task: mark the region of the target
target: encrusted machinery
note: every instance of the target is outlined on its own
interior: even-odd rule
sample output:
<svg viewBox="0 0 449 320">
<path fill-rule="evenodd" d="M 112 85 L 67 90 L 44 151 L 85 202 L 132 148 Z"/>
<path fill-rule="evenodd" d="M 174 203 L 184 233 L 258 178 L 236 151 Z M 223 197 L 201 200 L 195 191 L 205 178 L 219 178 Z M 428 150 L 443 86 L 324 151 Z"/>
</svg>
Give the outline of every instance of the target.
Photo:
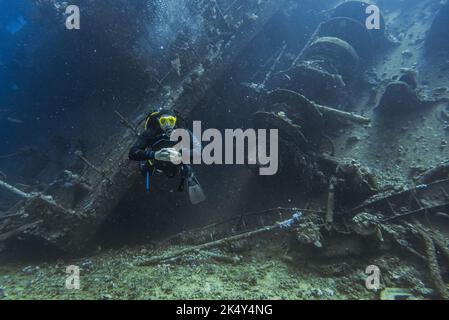
<svg viewBox="0 0 449 320">
<path fill-rule="evenodd" d="M 356 81 L 374 56 L 388 41 L 385 31 L 385 22 L 380 12 L 380 29 L 368 29 L 366 22 L 369 17 L 367 9 L 370 4 L 362 1 L 349 1 L 339 5 L 331 11 L 327 20 L 319 25 L 306 45 L 296 58 L 289 69 L 279 74 L 276 81 L 283 82 L 288 79 L 288 87 L 303 94 L 316 102 L 339 106 L 344 104 L 342 98 L 342 91 Z"/>
<path fill-rule="evenodd" d="M 256 113 L 253 118 L 256 127 L 279 128 L 281 144 L 285 142 L 283 150 L 289 150 L 289 155 L 280 155 L 280 171 L 284 165 L 291 168 L 285 172 L 295 172 L 295 176 L 307 190 L 324 190 L 334 174 L 340 174 L 347 183 L 338 183 L 337 194 L 346 192 L 348 194 L 356 190 L 352 198 L 360 201 L 376 192 L 375 182 L 365 181 L 362 174 L 356 170 L 349 170 L 346 175 L 336 171 L 337 167 L 344 168 L 342 163 L 326 168 L 328 162 L 317 159 L 316 155 L 334 155 L 334 144 L 327 134 L 340 124 L 350 122 L 366 126 L 371 120 L 342 110 L 350 110 L 351 102 L 348 95 L 358 84 L 363 72 L 377 53 L 388 41 L 385 29 L 385 21 L 380 13 L 380 29 L 369 29 L 366 22 L 370 18 L 369 3 L 360 1 L 349 1 L 341 4 L 329 11 L 326 20 L 319 25 L 304 47 L 287 70 L 268 73 L 267 77 L 273 75 L 261 85 L 252 86 L 257 90 L 268 89 L 264 97 L 265 113 Z M 361 181 L 361 185 L 351 184 L 351 179 Z"/>
</svg>

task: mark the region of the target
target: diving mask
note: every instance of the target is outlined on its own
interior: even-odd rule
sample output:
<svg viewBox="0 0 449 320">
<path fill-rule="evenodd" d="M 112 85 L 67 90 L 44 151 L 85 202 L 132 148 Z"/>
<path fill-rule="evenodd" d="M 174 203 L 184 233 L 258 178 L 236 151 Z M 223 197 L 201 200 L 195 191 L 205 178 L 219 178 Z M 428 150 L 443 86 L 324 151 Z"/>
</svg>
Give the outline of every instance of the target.
<svg viewBox="0 0 449 320">
<path fill-rule="evenodd" d="M 177 118 L 173 116 L 161 116 L 158 120 L 160 127 L 165 131 L 171 129 L 172 129 L 175 127 L 177 120 Z"/>
</svg>

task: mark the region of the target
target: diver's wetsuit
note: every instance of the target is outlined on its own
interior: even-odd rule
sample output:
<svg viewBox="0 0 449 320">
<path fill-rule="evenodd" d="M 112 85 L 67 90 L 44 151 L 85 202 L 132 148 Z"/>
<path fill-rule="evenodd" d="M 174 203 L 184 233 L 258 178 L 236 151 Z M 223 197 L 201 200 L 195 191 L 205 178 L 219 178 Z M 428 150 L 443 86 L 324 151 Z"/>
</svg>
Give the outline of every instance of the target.
<svg viewBox="0 0 449 320">
<path fill-rule="evenodd" d="M 170 137 L 161 129 L 149 128 L 141 134 L 129 153 L 129 159 L 135 161 L 140 161 L 140 169 L 143 174 L 149 173 L 151 175 L 158 171 L 163 173 L 171 178 L 179 174 L 181 178 L 181 181 L 178 190 L 181 191 L 184 189 L 185 180 L 193 177 L 194 175 L 193 171 L 190 165 L 185 164 L 175 165 L 173 163 L 161 161 L 155 159 L 155 153 L 164 148 L 171 148 L 179 142 L 170 141 Z M 191 141 L 193 141 L 193 147 L 191 150 L 191 154 L 201 149 L 201 145 L 197 139 L 193 136 L 192 132 L 189 131 Z"/>
</svg>

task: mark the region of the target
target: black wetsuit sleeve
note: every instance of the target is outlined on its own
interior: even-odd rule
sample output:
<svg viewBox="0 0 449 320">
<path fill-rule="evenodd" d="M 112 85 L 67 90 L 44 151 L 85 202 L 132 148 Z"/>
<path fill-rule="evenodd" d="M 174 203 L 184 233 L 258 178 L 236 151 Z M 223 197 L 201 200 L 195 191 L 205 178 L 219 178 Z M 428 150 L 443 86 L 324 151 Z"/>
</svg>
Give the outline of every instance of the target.
<svg viewBox="0 0 449 320">
<path fill-rule="evenodd" d="M 148 130 L 139 136 L 136 142 L 130 150 L 129 155 L 129 159 L 135 161 L 137 161 L 154 160 L 155 152 L 151 150 L 152 138 L 151 134 Z"/>
</svg>

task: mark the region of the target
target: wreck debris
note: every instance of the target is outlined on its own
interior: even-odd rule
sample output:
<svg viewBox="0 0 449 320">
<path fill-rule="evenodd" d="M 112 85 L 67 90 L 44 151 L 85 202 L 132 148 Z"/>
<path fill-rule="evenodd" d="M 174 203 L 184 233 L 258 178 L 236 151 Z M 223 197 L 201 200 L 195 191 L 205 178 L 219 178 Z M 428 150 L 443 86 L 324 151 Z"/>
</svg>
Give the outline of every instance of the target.
<svg viewBox="0 0 449 320">
<path fill-rule="evenodd" d="M 0 180 L 0 187 L 21 197 L 22 201 L 16 205 L 18 213 L 8 215 L 7 223 L 0 226 L 0 239 L 3 241 L 18 236 L 22 236 L 25 232 L 31 236 L 33 235 L 43 237 L 50 243 L 54 241 L 66 241 L 60 228 L 61 225 L 69 225 L 84 219 L 73 210 L 67 210 L 56 203 L 52 197 L 38 193 L 26 193 Z M 69 230 L 67 235 L 73 235 Z M 68 246 L 75 244 L 73 243 L 67 243 Z M 73 239 L 74 243 L 80 239 Z"/>
<path fill-rule="evenodd" d="M 139 133 L 136 127 L 127 120 L 119 111 L 115 110 L 114 112 L 120 119 L 121 123 L 131 130 L 137 136 L 139 136 Z"/>
<path fill-rule="evenodd" d="M 3 220 L 11 218 L 16 217 L 22 216 L 23 215 L 19 213 L 17 214 L 6 214 L 0 215 L 0 220 Z"/>
<path fill-rule="evenodd" d="M 353 217 L 349 222 L 345 222 L 346 226 L 355 233 L 359 235 L 365 236 L 371 236 L 375 234 L 380 232 L 381 216 L 372 214 L 365 212 L 361 212 Z M 382 237 L 379 237 L 379 241 Z"/>
<path fill-rule="evenodd" d="M 398 288 L 384 288 L 380 293 L 379 299 L 384 301 L 405 300 L 417 300 L 417 298 L 413 295 L 412 291 L 408 289 Z"/>
<path fill-rule="evenodd" d="M 340 4 L 334 9 L 332 13 L 332 17 L 344 17 L 352 19 L 358 22 L 365 26 L 367 14 L 366 16 L 367 9 L 371 4 L 367 2 L 361 1 L 347 1 Z M 383 40 L 385 36 L 385 19 L 382 13 L 380 15 L 380 29 L 373 29 L 369 30 L 370 34 L 374 40 L 379 41 Z"/>
<path fill-rule="evenodd" d="M 72 172 L 68 170 L 64 170 L 65 180 L 66 178 L 65 182 L 69 182 L 74 185 L 77 186 L 86 191 L 92 191 L 92 188 L 90 184 L 86 179 L 79 175 L 75 174 Z"/>
<path fill-rule="evenodd" d="M 448 204 L 440 204 L 435 206 L 423 207 L 422 207 L 418 209 L 405 212 L 407 213 L 397 214 L 391 217 L 387 218 L 384 219 L 383 222 L 389 222 L 395 220 L 401 219 L 402 218 L 406 218 L 419 215 L 422 214 L 433 213 L 437 213 L 440 211 L 438 210 L 443 210 L 448 208 Z"/>
<path fill-rule="evenodd" d="M 253 116 L 253 120 L 255 124 L 258 128 L 276 128 L 281 131 L 280 135 L 285 139 L 291 139 L 293 145 L 306 150 L 308 147 L 309 142 L 302 132 L 302 128 L 288 121 L 283 114 L 276 114 L 269 112 L 264 112 L 258 111 Z"/>
<path fill-rule="evenodd" d="M 321 227 L 326 224 L 323 219 L 320 215 L 316 214 L 310 214 L 304 218 L 302 222 L 297 225 L 296 230 L 296 239 L 298 243 L 309 247 L 311 246 L 316 249 L 323 249 L 323 237 L 321 231 Z"/>
<path fill-rule="evenodd" d="M 36 227 L 41 224 L 42 224 L 43 221 L 42 220 L 38 220 L 38 221 L 31 223 L 23 225 L 13 230 L 3 233 L 0 234 L 0 241 L 4 241 L 21 234 L 26 231 L 28 231 L 35 227 Z"/>
<path fill-rule="evenodd" d="M 266 68 L 271 62 L 271 65 L 265 73 L 259 70 L 255 72 L 251 78 L 251 82 L 244 82 L 240 84 L 254 91 L 257 95 L 258 101 L 262 95 L 267 89 L 267 83 L 270 81 L 277 66 L 277 65 L 281 63 L 281 58 L 283 57 L 287 47 L 285 43 L 281 48 L 276 51 L 265 63 L 261 65 L 261 68 Z M 259 75 L 263 75 L 263 79 L 260 83 L 256 83 L 254 79 Z"/>
<path fill-rule="evenodd" d="M 444 299 L 448 299 L 448 293 L 445 285 L 441 277 L 441 272 L 437 259 L 437 249 L 447 262 L 449 262 L 449 251 L 447 247 L 447 241 L 438 231 L 425 228 L 418 219 L 418 213 L 428 214 L 449 209 L 449 199 L 445 190 L 448 185 L 449 179 L 428 185 L 423 185 L 397 193 L 385 196 L 377 195 L 372 199 L 346 213 L 339 215 L 348 229 L 363 237 L 374 236 L 379 243 L 391 242 L 399 248 L 416 257 L 427 264 L 432 283 L 440 297 Z M 419 253 L 410 241 L 419 240 L 425 244 L 425 254 Z M 401 218 L 409 218 L 408 222 L 399 220 Z M 345 222 L 349 216 L 350 222 Z"/>
<path fill-rule="evenodd" d="M 402 210 L 403 212 L 406 207 L 404 214 L 415 211 L 411 207 L 416 208 L 416 198 L 423 199 L 431 199 L 433 204 L 437 199 L 435 210 L 439 208 L 439 210 L 449 205 L 449 202 L 446 191 L 449 186 L 449 179 L 435 182 L 425 185 L 421 185 L 395 193 L 377 194 L 360 205 L 348 211 L 348 214 L 353 214 L 368 209 L 377 210 L 391 216 L 391 219 L 395 219 L 396 215 L 399 219 Z M 418 212 L 423 212 L 422 208 L 418 206 Z"/>
<path fill-rule="evenodd" d="M 336 197 L 339 201 L 339 205 L 349 207 L 347 206 L 352 206 L 363 201 L 373 195 L 378 193 L 378 188 L 376 179 L 374 175 L 364 167 L 363 167 L 358 163 L 354 161 L 344 162 L 342 161 L 338 166 L 335 173 L 337 180 L 335 188 Z"/>
<path fill-rule="evenodd" d="M 278 220 L 283 220 L 296 212 L 312 213 L 322 215 L 326 212 L 317 209 L 303 208 L 295 208 L 277 207 L 260 211 L 243 213 L 227 219 L 211 224 L 202 227 L 184 231 L 180 233 L 170 237 L 164 241 L 168 244 L 197 244 L 205 241 L 205 239 L 215 239 L 236 231 L 242 232 L 263 227 L 265 227 L 267 223 L 269 224 Z"/>
<path fill-rule="evenodd" d="M 445 300 L 449 300 L 449 292 L 446 285 L 443 280 L 441 275 L 441 271 L 438 263 L 436 250 L 435 245 L 432 238 L 419 222 L 415 220 L 414 223 L 417 231 L 422 238 L 425 245 L 425 249 L 429 272 L 432 282 L 440 298 Z"/>
<path fill-rule="evenodd" d="M 354 48 L 347 42 L 341 39 L 333 37 L 320 37 L 311 44 L 304 53 L 304 59 L 308 62 L 309 66 L 317 69 L 326 71 L 330 74 L 341 75 L 346 80 L 350 79 L 357 71 L 360 62 L 360 58 Z M 333 64 L 329 66 L 331 60 Z"/>
<path fill-rule="evenodd" d="M 408 83 L 404 81 L 394 81 L 389 83 L 377 107 L 376 108 L 379 112 L 383 112 L 391 114 L 398 114 L 411 111 L 419 110 L 424 104 L 424 102 L 420 100 L 417 93 L 413 87 Z"/>
<path fill-rule="evenodd" d="M 318 35 L 322 37 L 331 37 L 343 40 L 347 43 L 350 43 L 357 53 L 363 58 L 370 59 L 374 51 L 373 40 L 370 32 L 363 23 L 352 18 L 346 17 L 335 17 L 321 24 Z"/>
<path fill-rule="evenodd" d="M 294 226 L 301 218 L 301 213 L 296 213 L 298 214 L 293 215 L 292 219 L 277 223 L 271 226 L 263 227 L 259 229 L 241 234 L 236 235 L 228 237 L 218 240 L 183 249 L 165 256 L 155 256 L 147 259 L 138 265 L 145 266 L 152 265 L 160 263 L 166 261 L 171 261 L 175 260 L 180 257 L 189 253 L 217 247 L 225 245 L 229 245 L 230 243 L 250 238 L 275 231 L 277 230 L 288 229 Z"/>
<path fill-rule="evenodd" d="M 406 226 L 402 224 L 396 224 L 380 223 L 379 225 L 380 231 L 384 234 L 384 238 L 390 241 L 400 252 L 404 251 L 407 253 L 423 262 L 428 262 L 425 256 L 416 250 L 410 242 L 408 237 L 411 232 L 410 227 Z"/>
<path fill-rule="evenodd" d="M 283 146 L 279 157 L 280 161 L 279 172 L 293 172 L 302 181 L 301 186 L 305 190 L 320 192 L 329 186 L 327 177 L 336 174 L 337 179 L 336 190 L 336 197 L 343 200 L 347 194 L 354 201 L 362 201 L 377 192 L 373 176 L 359 165 L 349 164 L 330 156 L 319 154 L 323 139 L 320 131 L 317 137 L 312 128 L 302 127 L 313 121 L 315 129 L 320 124 L 309 119 L 321 119 L 321 110 L 333 112 L 311 102 L 301 95 L 287 90 L 278 89 L 269 95 L 271 100 L 285 101 L 294 106 L 289 100 L 298 101 L 309 116 L 302 116 L 306 123 L 295 124 L 284 112 L 273 113 L 260 111 L 253 114 L 252 119 L 256 128 L 267 129 L 279 129 L 279 143 Z M 288 109 L 293 118 L 295 114 L 291 107 Z M 337 110 L 337 114 L 344 113 L 345 118 L 348 114 Z"/>
<path fill-rule="evenodd" d="M 172 69 L 172 70 L 176 71 L 176 73 L 178 76 L 179 78 L 181 75 L 181 62 L 179 56 L 177 56 L 176 59 L 175 59 L 171 61 Z"/>
<path fill-rule="evenodd" d="M 300 61 L 302 61 L 305 52 L 310 46 L 317 37 L 321 30 L 323 23 L 320 23 L 317 28 L 304 47 L 296 57 L 288 70 L 281 71 L 281 73 L 286 73 L 299 65 L 300 65 Z"/>
<path fill-rule="evenodd" d="M 385 34 L 385 24 L 381 15 L 381 26 L 379 30 L 367 30 L 366 25 L 366 9 L 370 4 L 359 1 L 349 1 L 341 4 L 334 9 L 328 20 L 319 25 L 303 49 L 295 59 L 289 70 L 279 72 L 273 80 L 273 86 L 281 86 L 278 84 L 288 79 L 288 83 L 283 86 L 298 92 L 319 103 L 328 104 L 334 104 L 338 106 L 348 104 L 348 100 L 345 94 L 350 84 L 360 77 L 362 70 L 366 63 L 361 64 L 362 61 L 367 62 L 373 57 L 377 50 L 386 39 Z"/>
<path fill-rule="evenodd" d="M 333 116 L 340 119 L 352 122 L 359 124 L 366 125 L 372 121 L 370 119 L 362 116 L 357 115 L 353 113 L 343 111 L 333 108 L 321 105 L 311 101 L 304 96 L 299 93 L 286 89 L 277 89 L 272 91 L 268 92 L 268 97 L 274 101 L 282 101 L 294 103 L 293 107 L 306 108 L 309 110 L 315 110 L 315 112 L 318 116 L 323 115 Z"/>
<path fill-rule="evenodd" d="M 409 222 L 397 221 L 393 223 L 392 219 L 385 219 L 385 216 L 393 214 L 401 208 L 404 213 L 404 203 L 410 204 L 410 199 L 405 196 L 411 194 L 415 204 L 420 202 L 411 191 L 407 190 L 399 194 L 390 195 L 390 200 L 384 198 L 371 202 L 372 206 L 366 205 L 360 206 L 355 215 L 350 215 L 347 222 L 348 214 L 338 215 L 332 238 L 332 242 L 326 241 L 328 236 L 319 230 L 323 225 L 326 229 L 326 223 L 320 222 L 319 218 L 312 220 L 310 216 L 297 226 L 300 243 L 311 244 L 318 240 L 315 251 L 309 252 L 302 252 L 302 255 L 307 254 L 317 258 L 324 257 L 328 258 L 352 254 L 359 254 L 367 249 L 355 238 L 351 238 L 351 232 L 363 238 L 369 237 L 379 244 L 377 248 L 370 246 L 371 250 L 392 250 L 391 244 L 395 244 L 397 248 L 405 251 L 426 264 L 429 272 L 431 282 L 439 297 L 443 299 L 448 299 L 448 290 L 442 278 L 437 256 L 440 255 L 444 258 L 446 263 L 449 262 L 449 250 L 447 246 L 447 240 L 437 230 L 429 230 L 413 217 Z M 423 199 L 429 197 L 435 201 L 436 197 L 434 192 L 442 187 L 440 182 L 419 195 Z M 415 245 L 416 241 L 424 244 L 425 254 L 418 252 Z M 380 201 L 387 204 L 380 207 Z M 339 226 L 342 220 L 345 227 Z M 446 208 L 448 208 L 448 199 L 446 198 Z M 361 247 L 357 247 L 356 243 L 360 243 Z"/>
<path fill-rule="evenodd" d="M 33 195 L 31 194 L 26 193 L 5 182 L 1 180 L 0 181 L 0 188 L 2 188 L 24 199 L 29 199 L 33 197 Z"/>
<path fill-rule="evenodd" d="M 21 227 L 31 225 L 32 229 L 26 229 L 26 233 L 18 234 L 14 232 L 14 236 L 44 238 L 46 243 L 50 244 L 59 243 L 65 243 L 65 247 L 61 244 L 59 248 L 62 250 L 72 247 L 76 248 L 80 240 L 75 237 L 76 233 L 74 230 L 64 229 L 60 226 L 75 225 L 85 218 L 78 213 L 72 210 L 68 210 L 60 206 L 48 196 L 38 194 L 24 201 L 19 209 L 23 214 L 16 218 L 12 218 L 8 219 L 9 223 L 0 226 L 0 233 L 10 232 L 12 230 L 22 230 Z"/>
<path fill-rule="evenodd" d="M 447 241 L 441 233 L 437 230 L 431 230 L 431 235 L 436 247 L 446 261 L 446 263 L 449 263 L 449 248 L 447 244 Z"/>
<path fill-rule="evenodd" d="M 241 260 L 242 259 L 238 256 L 231 256 L 223 254 L 221 254 L 213 252 L 205 252 L 206 256 L 220 263 L 224 263 L 233 264 L 239 263 Z"/>
<path fill-rule="evenodd" d="M 428 107 L 432 107 L 441 103 L 449 101 L 445 98 L 434 98 L 436 97 L 428 98 L 426 96 L 419 92 L 418 88 L 417 73 L 414 69 L 401 69 L 401 75 L 397 77 L 399 80 L 393 80 L 387 85 L 375 110 L 382 114 L 392 115 L 395 116 L 412 112 L 418 112 Z"/>
<path fill-rule="evenodd" d="M 75 208 L 77 204 L 81 202 L 89 193 L 93 191 L 93 188 L 90 184 L 88 180 L 83 177 L 77 174 L 72 173 L 71 171 L 65 170 L 60 179 L 58 179 L 45 188 L 44 192 L 51 195 L 58 203 L 64 203 L 66 207 L 70 209 Z"/>
<path fill-rule="evenodd" d="M 398 80 L 406 83 L 414 90 L 416 90 L 418 86 L 418 82 L 417 78 L 418 76 L 417 72 L 413 69 L 401 69 L 401 72 L 402 74 Z"/>
<path fill-rule="evenodd" d="M 258 89 L 265 89 L 265 87 L 267 83 L 270 79 L 272 75 L 284 54 L 287 47 L 288 46 L 284 45 L 283 46 L 280 50 L 279 54 L 277 56 L 274 60 L 262 83 L 259 86 L 258 84 Z"/>
<path fill-rule="evenodd" d="M 91 163 L 84 155 L 82 151 L 78 150 L 76 152 L 75 150 L 75 155 L 79 158 L 89 167 L 99 174 L 105 179 L 112 183 L 111 179 L 108 177 L 107 176 L 105 171 L 101 169 L 100 169 Z"/>
<path fill-rule="evenodd" d="M 292 173 L 302 181 L 300 188 L 304 190 L 314 191 L 323 189 L 327 187 L 327 182 L 325 176 L 320 170 L 315 156 L 312 152 L 315 148 L 309 137 L 304 136 L 302 127 L 293 123 L 281 113 L 276 114 L 269 112 L 256 112 L 252 117 L 255 128 L 264 129 L 278 129 L 279 133 L 279 143 L 281 147 L 279 157 L 279 173 L 283 172 L 291 176 Z"/>
<path fill-rule="evenodd" d="M 424 172 L 419 176 L 416 179 L 419 184 L 428 184 L 436 181 L 448 179 L 449 177 L 449 160 L 446 160 L 437 166 Z"/>
<path fill-rule="evenodd" d="M 33 147 L 27 146 L 23 146 L 25 147 L 22 147 L 17 151 L 16 152 L 4 155 L 0 155 L 0 159 L 5 159 L 14 157 L 19 156 L 28 155 L 36 151 Z"/>
<path fill-rule="evenodd" d="M 378 234 L 382 231 L 388 239 L 397 245 L 401 250 L 405 250 L 427 264 L 432 282 L 440 296 L 444 299 L 448 299 L 448 292 L 441 278 L 441 272 L 437 260 L 436 245 L 448 262 L 449 254 L 446 242 L 440 234 L 436 231 L 427 230 L 417 219 L 416 213 L 428 213 L 438 211 L 428 207 L 426 208 L 421 207 L 417 210 L 405 209 L 405 203 L 411 205 L 411 199 L 413 199 L 413 204 L 421 206 L 421 201 L 416 198 L 416 189 L 412 189 L 384 198 L 379 198 L 370 205 L 363 205 L 358 208 L 361 210 L 367 210 L 381 212 L 383 215 L 363 220 L 363 228 L 360 229 L 360 223 L 354 223 L 361 217 L 371 217 L 371 215 L 364 213 L 355 215 L 349 225 L 352 230 L 359 234 L 366 236 L 372 234 Z M 419 236 L 425 244 L 425 255 L 418 252 L 410 243 L 406 238 L 406 232 Z M 427 197 L 436 200 L 435 191 L 442 188 L 442 183 L 439 182 L 418 196 L 423 198 Z M 403 224 L 390 224 L 394 220 L 406 217 L 411 218 L 411 222 L 407 222 Z M 443 207 L 449 208 L 448 197 L 445 204 L 443 199 L 439 204 L 434 206 L 440 209 Z M 360 231 L 366 229 L 371 231 L 361 233 Z M 389 215 L 394 215 L 388 219 L 384 217 Z M 386 207 L 379 204 L 386 203 Z M 402 213 L 396 213 L 400 209 Z"/>
<path fill-rule="evenodd" d="M 335 189 L 336 179 L 333 175 L 330 179 L 329 184 L 328 199 L 327 203 L 326 218 L 325 222 L 326 224 L 326 229 L 329 230 L 332 228 L 332 225 L 334 221 L 334 217 L 335 195 Z"/>
</svg>

